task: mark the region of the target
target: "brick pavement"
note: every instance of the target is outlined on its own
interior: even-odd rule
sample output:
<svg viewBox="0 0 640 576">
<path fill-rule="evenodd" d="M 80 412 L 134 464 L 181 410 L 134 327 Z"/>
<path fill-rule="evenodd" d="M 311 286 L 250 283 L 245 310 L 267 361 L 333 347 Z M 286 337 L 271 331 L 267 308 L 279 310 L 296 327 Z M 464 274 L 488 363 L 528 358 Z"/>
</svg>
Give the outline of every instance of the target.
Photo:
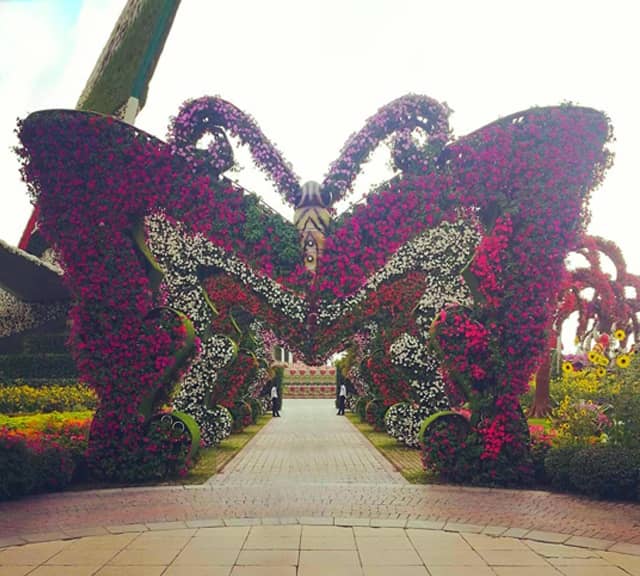
<svg viewBox="0 0 640 576">
<path fill-rule="evenodd" d="M 389 463 L 345 418 L 336 416 L 333 400 L 286 399 L 280 418 L 273 419 L 223 471 L 210 480 L 210 484 L 253 486 L 289 484 L 301 485 L 358 483 L 399 485 L 406 484 L 406 480 Z"/>
<path fill-rule="evenodd" d="M 391 522 L 400 527 L 420 521 L 429 527 L 455 531 L 483 531 L 494 534 L 564 542 L 574 537 L 601 548 L 640 554 L 640 504 L 591 501 L 574 496 L 537 491 L 470 488 L 440 485 L 420 486 L 407 484 L 345 419 L 337 417 L 330 402 L 315 400 L 287 400 L 281 417 L 269 423 L 219 477 L 202 486 L 168 486 L 104 490 L 41 495 L 13 502 L 0 503 L 0 546 L 30 540 L 48 540 L 97 532 L 103 533 L 113 526 L 151 526 L 155 523 L 177 522 L 184 528 L 195 522 L 233 522 L 239 519 L 277 519 L 299 522 L 303 519 L 358 519 L 363 522 Z M 325 447 L 314 446 L 315 439 Z"/>
</svg>

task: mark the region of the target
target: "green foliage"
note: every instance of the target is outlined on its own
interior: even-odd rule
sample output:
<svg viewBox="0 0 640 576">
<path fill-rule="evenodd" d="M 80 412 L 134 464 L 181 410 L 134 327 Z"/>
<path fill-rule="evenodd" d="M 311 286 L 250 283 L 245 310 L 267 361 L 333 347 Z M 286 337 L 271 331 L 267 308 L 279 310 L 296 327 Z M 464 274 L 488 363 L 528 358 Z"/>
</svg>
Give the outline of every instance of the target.
<svg viewBox="0 0 640 576">
<path fill-rule="evenodd" d="M 419 437 L 423 445 L 422 458 L 425 469 L 430 472 L 434 473 L 443 480 L 454 482 L 461 482 L 468 479 L 473 466 L 468 460 L 470 454 L 467 443 L 470 430 L 469 421 L 462 415 L 448 411 L 444 411 L 433 414 L 422 422 Z M 479 453 L 475 453 L 475 459 L 479 459 Z"/>
<path fill-rule="evenodd" d="M 273 253 L 274 277 L 288 276 L 303 260 L 302 250 L 298 231 L 278 214 L 273 212 L 261 204 L 257 196 L 247 194 L 244 198 L 246 218 L 243 231 L 244 237 L 249 247 L 257 245 L 266 238 L 274 248 Z"/>
<path fill-rule="evenodd" d="M 640 460 L 640 452 L 620 446 L 608 444 L 597 444 L 592 446 L 584 447 L 575 454 L 570 462 L 569 479 L 572 488 L 581 493 L 599 498 L 616 499 L 633 499 L 637 497 Z"/>
<path fill-rule="evenodd" d="M 370 397 L 361 397 L 356 401 L 355 408 L 355 412 L 358 416 L 361 422 L 366 422 L 366 407 L 368 403 L 371 399 Z"/>
<path fill-rule="evenodd" d="M 572 486 L 571 477 L 571 469 L 573 457 L 580 451 L 581 447 L 576 445 L 564 445 L 560 446 L 553 446 L 547 454 L 544 462 L 545 468 L 546 476 L 552 487 L 562 490 L 569 490 Z"/>
<path fill-rule="evenodd" d="M 247 400 L 251 408 L 252 423 L 255 424 L 263 413 L 264 412 L 262 403 L 256 398 L 251 397 Z"/>
<path fill-rule="evenodd" d="M 66 354 L 30 354 L 0 355 L 0 382 L 10 383 L 16 380 L 45 379 L 50 380 L 60 378 L 77 378 L 77 372 L 75 364 L 70 355 Z"/>
<path fill-rule="evenodd" d="M 28 385 L 0 387 L 0 413 L 8 414 L 19 413 L 47 413 L 57 411 L 69 411 L 92 410 L 97 407 L 97 397 L 93 391 L 85 385 L 79 384 L 67 386 L 45 386 L 37 388 Z"/>
<path fill-rule="evenodd" d="M 385 431 L 386 427 L 385 428 L 384 418 L 387 408 L 382 400 L 383 399 L 371 399 L 365 406 L 366 421 L 373 426 L 376 431 Z"/>
<path fill-rule="evenodd" d="M 252 409 L 250 404 L 245 401 L 241 400 L 234 403 L 229 409 L 233 417 L 232 432 L 238 432 L 242 430 L 247 426 L 251 425 L 252 421 Z"/>
<path fill-rule="evenodd" d="M 32 464 L 32 455 L 27 446 L 26 441 L 18 438 L 9 438 L 0 434 L 0 470 L 2 470 L 2 474 L 0 474 L 0 500 L 5 500 L 21 496 L 32 492 L 35 486 L 37 479 L 35 476 Z"/>
<path fill-rule="evenodd" d="M 25 336 L 23 348 L 25 353 L 32 354 L 37 354 L 66 353 L 68 348 L 67 345 L 67 339 L 68 335 L 64 333 L 51 333 L 47 334 L 32 334 L 26 337 Z"/>
</svg>

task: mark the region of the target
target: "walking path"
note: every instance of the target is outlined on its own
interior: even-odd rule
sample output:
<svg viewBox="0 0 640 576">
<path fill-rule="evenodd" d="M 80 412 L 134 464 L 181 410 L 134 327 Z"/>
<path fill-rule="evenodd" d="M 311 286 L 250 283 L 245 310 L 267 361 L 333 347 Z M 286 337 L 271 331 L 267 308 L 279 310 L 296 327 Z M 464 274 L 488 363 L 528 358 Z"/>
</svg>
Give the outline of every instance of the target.
<svg viewBox="0 0 640 576">
<path fill-rule="evenodd" d="M 310 485 L 345 484 L 402 485 L 407 483 L 399 472 L 344 418 L 336 416 L 332 400 L 286 399 L 279 419 L 274 419 L 220 474 L 213 477 L 208 483 L 216 485 L 264 486 L 286 484 L 288 491 L 292 486 Z"/>
<path fill-rule="evenodd" d="M 337 417 L 331 401 L 286 399 L 281 418 L 272 420 L 222 472 L 203 486 L 168 486 L 102 490 L 42 495 L 0 504 L 0 576 L 110 575 L 173 576 L 190 574 L 276 575 L 351 574 L 355 575 L 506 576 L 640 576 L 640 504 L 590 501 L 573 496 L 536 491 L 409 485 L 345 418 Z"/>
</svg>

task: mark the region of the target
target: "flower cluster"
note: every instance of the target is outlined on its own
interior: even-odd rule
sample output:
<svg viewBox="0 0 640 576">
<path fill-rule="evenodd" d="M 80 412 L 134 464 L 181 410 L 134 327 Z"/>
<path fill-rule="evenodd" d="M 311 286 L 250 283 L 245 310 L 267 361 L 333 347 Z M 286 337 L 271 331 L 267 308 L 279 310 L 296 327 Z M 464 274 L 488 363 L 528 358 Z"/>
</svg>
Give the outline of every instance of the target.
<svg viewBox="0 0 640 576">
<path fill-rule="evenodd" d="M 203 159 L 218 175 L 231 168 L 234 164 L 232 151 L 224 132 L 226 129 L 243 144 L 248 146 L 256 165 L 263 170 L 274 183 L 279 191 L 288 202 L 295 205 L 300 200 L 301 189 L 297 178 L 276 148 L 265 136 L 252 118 L 232 104 L 220 98 L 205 96 L 184 103 L 176 117 L 172 119 L 169 131 L 169 142 L 173 153 L 187 159 L 194 171 L 200 170 Z M 208 153 L 205 153 L 196 146 L 207 132 L 214 137 L 208 147 Z"/>
<path fill-rule="evenodd" d="M 418 407 L 407 402 L 401 402 L 390 406 L 385 414 L 385 425 L 387 433 L 391 436 L 411 447 L 416 447 L 420 445 L 418 435 L 421 423 L 424 417 Z"/>
<path fill-rule="evenodd" d="M 69 306 L 67 302 L 53 303 L 30 303 L 24 302 L 4 290 L 0 289 L 0 338 L 25 331 L 29 329 L 34 328 L 49 321 L 64 317 L 68 313 Z"/>
<path fill-rule="evenodd" d="M 446 106 L 428 97 L 419 95 L 408 95 L 397 99 L 384 106 L 374 115 L 367 120 L 364 127 L 348 139 L 338 158 L 331 166 L 322 184 L 322 191 L 333 203 L 344 198 L 349 192 L 363 164 L 379 144 L 390 135 L 396 133 L 393 154 L 396 163 L 401 169 L 411 164 L 424 163 L 430 157 L 436 157 L 448 141 L 450 133 L 448 121 L 449 111 Z M 419 150 L 411 137 L 412 132 L 416 129 L 420 129 L 423 135 L 428 137 L 429 150 Z"/>
</svg>

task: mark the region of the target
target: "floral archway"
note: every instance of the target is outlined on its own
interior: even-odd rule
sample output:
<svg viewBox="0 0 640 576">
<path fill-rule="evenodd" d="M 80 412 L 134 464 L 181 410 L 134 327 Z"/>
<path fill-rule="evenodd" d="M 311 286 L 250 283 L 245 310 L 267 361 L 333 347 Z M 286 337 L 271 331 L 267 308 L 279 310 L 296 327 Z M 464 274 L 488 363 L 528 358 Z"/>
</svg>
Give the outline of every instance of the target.
<svg viewBox="0 0 640 576">
<path fill-rule="evenodd" d="M 322 184 L 309 194 L 252 119 L 222 99 L 206 97 L 186 103 L 172 123 L 167 143 L 112 118 L 71 111 L 46 111 L 31 115 L 19 125 L 24 177 L 40 207 L 41 231 L 59 254 L 75 303 L 71 313 L 73 348 L 81 377 L 97 391 L 101 402 L 92 427 L 88 459 L 95 474 L 109 478 L 130 477 L 150 442 L 149 420 L 167 400 L 196 417 L 206 442 L 215 442 L 226 426 L 223 406 L 241 390 L 254 395 L 268 376 L 265 349 L 275 342 L 287 343 L 309 361 L 319 361 L 352 341 L 360 342 L 372 382 L 388 405 L 405 399 L 420 418 L 449 398 L 468 401 L 473 413 L 465 449 L 469 451 L 469 479 L 509 483 L 529 477 L 526 428 L 522 428 L 518 400 L 543 350 L 566 253 L 573 248 L 584 223 L 589 192 L 601 181 L 610 158 L 605 146 L 611 134 L 607 118 L 595 110 L 570 106 L 533 109 L 505 118 L 457 140 L 450 136 L 447 107 L 424 96 L 405 96 L 383 107 L 346 145 Z M 257 165 L 272 179 L 285 201 L 293 204 L 308 227 L 301 238 L 298 228 L 267 209 L 224 175 L 234 163 L 228 134 L 248 146 Z M 390 145 L 396 176 L 350 210 L 333 219 L 332 205 L 349 194 L 363 163 L 382 141 Z M 214 136 L 205 151 L 198 146 L 204 133 Z M 154 440 L 156 450 L 171 449 Z"/>
</svg>

